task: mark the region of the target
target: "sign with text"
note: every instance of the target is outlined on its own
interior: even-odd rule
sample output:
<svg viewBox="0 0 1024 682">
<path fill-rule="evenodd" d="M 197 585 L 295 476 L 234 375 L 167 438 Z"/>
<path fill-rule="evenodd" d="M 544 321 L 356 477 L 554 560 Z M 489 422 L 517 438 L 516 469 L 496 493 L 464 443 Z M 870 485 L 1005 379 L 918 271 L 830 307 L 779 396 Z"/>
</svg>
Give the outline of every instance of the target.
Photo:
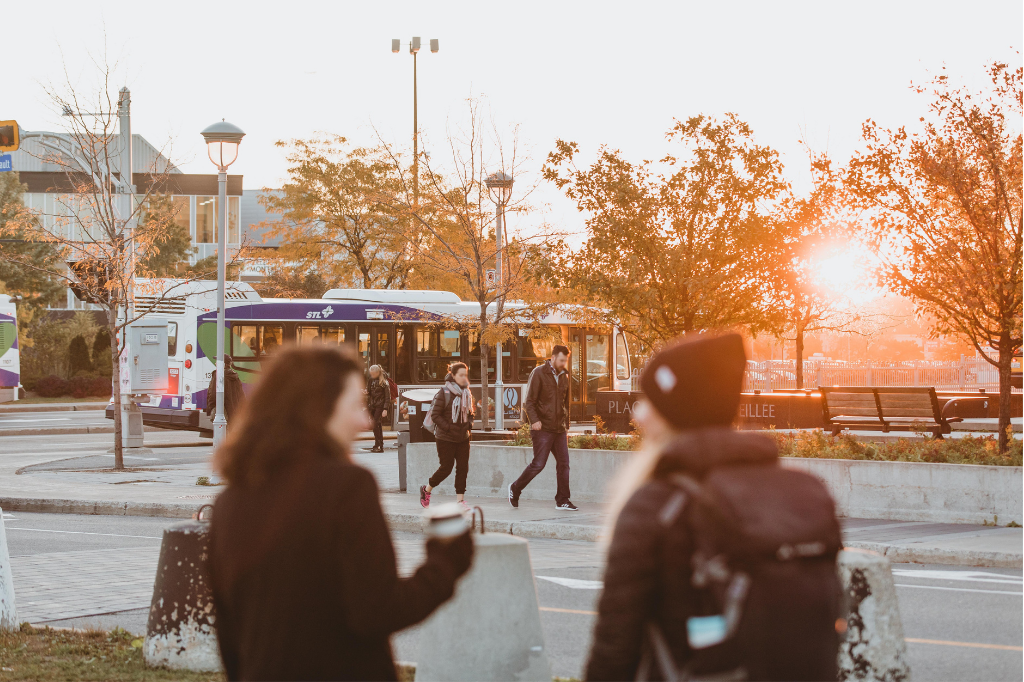
<svg viewBox="0 0 1024 682">
<path fill-rule="evenodd" d="M 10 152 L 17 151 L 20 145 L 20 132 L 17 122 L 12 120 L 0 121 L 0 152 Z"/>
<path fill-rule="evenodd" d="M 0 172 L 11 171 L 13 170 L 12 158 L 10 154 L 0 154 Z"/>
</svg>

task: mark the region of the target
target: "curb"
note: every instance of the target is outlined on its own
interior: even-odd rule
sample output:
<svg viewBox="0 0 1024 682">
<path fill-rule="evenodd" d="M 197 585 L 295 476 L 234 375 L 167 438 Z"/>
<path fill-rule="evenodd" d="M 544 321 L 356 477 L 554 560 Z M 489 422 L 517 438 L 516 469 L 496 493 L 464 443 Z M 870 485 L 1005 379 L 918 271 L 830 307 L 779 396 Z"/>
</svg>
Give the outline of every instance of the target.
<svg viewBox="0 0 1024 682">
<path fill-rule="evenodd" d="M 0 497 L 0 509 L 11 512 L 59 513 L 70 514 L 191 518 L 201 505 L 211 503 L 215 496 L 190 503 L 155 503 L 73 500 L 65 499 Z M 874 551 L 885 556 L 893 563 L 914 563 L 999 568 L 1024 568 L 1024 555 L 1018 553 L 971 550 L 956 550 L 865 542 L 846 542 L 845 547 Z M 595 542 L 600 540 L 602 527 L 550 522 L 493 520 L 485 523 L 487 531 L 514 535 L 520 537 Z M 392 531 L 423 532 L 423 524 L 421 514 L 400 512 L 384 512 L 385 519 Z"/>
<path fill-rule="evenodd" d="M 911 563 L 1003 568 L 1024 568 L 1024 555 L 1017 553 L 974 550 L 954 550 L 931 547 L 915 547 L 911 545 L 891 545 L 869 542 L 844 542 L 844 547 L 849 548 L 869 550 L 883 555 L 893 563 Z"/>
<path fill-rule="evenodd" d="M 19 405 L 18 404 L 10 405 L 0 405 L 0 414 L 26 412 L 46 412 L 69 411 L 95 411 L 104 410 L 109 403 L 105 402 L 91 402 L 89 403 L 65 404 L 44 403 Z"/>
<path fill-rule="evenodd" d="M 0 437 L 9 436 L 54 435 L 72 435 L 99 434 L 114 433 L 113 426 L 94 426 L 92 427 L 54 427 L 14 429 L 0 430 Z"/>
</svg>

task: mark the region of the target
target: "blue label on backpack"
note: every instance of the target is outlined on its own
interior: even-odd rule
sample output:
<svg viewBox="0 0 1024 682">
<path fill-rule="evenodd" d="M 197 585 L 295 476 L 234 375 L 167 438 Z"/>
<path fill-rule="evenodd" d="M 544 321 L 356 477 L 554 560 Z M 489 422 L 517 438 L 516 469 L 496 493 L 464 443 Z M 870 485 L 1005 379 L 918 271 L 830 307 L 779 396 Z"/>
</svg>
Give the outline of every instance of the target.
<svg viewBox="0 0 1024 682">
<path fill-rule="evenodd" d="M 724 615 L 716 615 L 704 617 L 692 617 L 687 620 L 687 633 L 689 645 L 693 649 L 701 649 L 716 645 L 725 640 L 727 631 L 727 624 Z"/>
</svg>

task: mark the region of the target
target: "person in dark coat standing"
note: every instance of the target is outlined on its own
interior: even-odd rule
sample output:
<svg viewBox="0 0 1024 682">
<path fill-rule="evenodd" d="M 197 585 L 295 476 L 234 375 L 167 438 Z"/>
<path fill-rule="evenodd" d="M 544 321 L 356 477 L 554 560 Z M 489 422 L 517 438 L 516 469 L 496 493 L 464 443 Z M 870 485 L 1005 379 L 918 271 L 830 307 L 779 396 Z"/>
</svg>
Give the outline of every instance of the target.
<svg viewBox="0 0 1024 682">
<path fill-rule="evenodd" d="M 549 454 L 553 454 L 556 462 L 556 479 L 557 483 L 555 499 L 556 509 L 575 512 L 578 508 L 570 501 L 568 435 L 570 414 L 568 365 L 569 349 L 563 345 L 554 345 L 550 358 L 531 372 L 524 397 L 524 408 L 531 425 L 531 433 L 534 458 L 517 480 L 509 484 L 508 495 L 510 504 L 517 509 L 521 492 L 545 467 Z"/>
<path fill-rule="evenodd" d="M 373 422 L 374 445 L 370 451 L 380 453 L 384 451 L 383 437 L 383 422 L 387 417 L 391 403 L 391 387 L 387 375 L 379 365 L 372 365 L 369 369 L 369 377 L 367 383 L 367 405 L 370 416 Z"/>
<path fill-rule="evenodd" d="M 397 680 L 389 638 L 393 633 L 422 621 L 453 594 L 456 582 L 470 567 L 474 546 L 468 532 L 449 541 L 427 540 L 425 561 L 411 577 L 399 578 L 394 551 L 374 476 L 349 458 L 354 439 L 370 425 L 363 396 L 364 383 L 361 359 L 346 349 L 292 347 L 279 353 L 266 367 L 235 428 L 215 454 L 214 467 L 229 484 L 214 503 L 208 564 L 216 613 L 216 634 L 228 680 Z"/>
<path fill-rule="evenodd" d="M 456 471 L 455 486 L 457 502 L 466 512 L 470 510 L 464 499 L 467 481 L 471 434 L 474 416 L 474 399 L 469 386 L 468 368 L 465 363 L 457 362 L 450 365 L 444 386 L 435 396 L 431 404 L 430 417 L 435 426 L 434 434 L 439 461 L 439 466 L 426 485 L 420 486 L 420 502 L 423 507 L 429 507 L 432 490 L 450 475 L 454 466 Z"/>
<path fill-rule="evenodd" d="M 622 474 L 612 508 L 614 524 L 585 679 L 606 681 L 672 679 L 661 667 L 669 659 L 680 679 L 744 679 L 748 676 L 704 675 L 700 671 L 679 675 L 700 651 L 688 639 L 690 620 L 707 621 L 704 611 L 694 611 L 706 595 L 695 591 L 697 558 L 685 506 L 694 494 L 690 489 L 684 495 L 676 482 L 681 475 L 694 482 L 729 469 L 761 472 L 754 480 L 771 480 L 779 465 L 776 444 L 765 436 L 730 428 L 737 414 L 745 364 L 743 341 L 739 335 L 704 336 L 667 346 L 649 361 L 640 379 L 644 395 L 634 414 L 644 434 L 645 446 Z M 830 611 L 838 602 L 838 589 L 832 604 L 826 598 L 815 611 L 825 616 L 799 624 L 811 635 L 774 647 L 784 660 L 782 676 L 755 672 L 748 679 L 835 680 L 838 648 L 836 613 Z M 782 612 L 795 608 L 790 593 L 780 597 Z M 737 661 L 726 658 L 723 663 L 734 666 Z M 756 483 L 747 494 L 756 495 Z M 840 532 L 835 521 L 837 547 Z M 827 646 L 815 648 L 824 639 Z M 835 578 L 834 560 L 830 574 Z"/>
<path fill-rule="evenodd" d="M 224 387 L 225 404 L 224 408 L 226 420 L 230 423 L 237 412 L 245 397 L 241 380 L 238 373 L 233 367 L 232 356 L 224 355 L 225 376 Z M 207 399 L 206 414 L 212 417 L 215 413 L 217 398 L 217 373 L 216 368 L 211 374 L 211 380 L 207 392 Z"/>
</svg>

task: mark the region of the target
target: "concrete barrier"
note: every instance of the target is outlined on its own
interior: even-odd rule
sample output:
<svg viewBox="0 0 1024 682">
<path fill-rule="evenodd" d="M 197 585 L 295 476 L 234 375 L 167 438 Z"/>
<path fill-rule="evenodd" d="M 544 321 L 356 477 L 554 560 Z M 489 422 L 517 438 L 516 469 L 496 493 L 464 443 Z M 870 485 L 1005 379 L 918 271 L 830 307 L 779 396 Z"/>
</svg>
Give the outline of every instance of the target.
<svg viewBox="0 0 1024 682">
<path fill-rule="evenodd" d="M 188 521 L 167 528 L 164 532 L 143 648 L 144 660 L 148 666 L 203 672 L 214 672 L 223 670 L 214 628 L 215 616 L 211 587 L 208 580 L 205 562 L 208 555 L 209 523 L 204 521 Z"/>
<path fill-rule="evenodd" d="M 838 513 L 844 517 L 947 523 L 990 524 L 996 516 L 999 524 L 1024 523 L 1021 467 L 815 459 L 782 457 L 782 465 L 814 474 L 824 481 L 836 502 Z M 473 443 L 471 447 L 467 485 L 467 495 L 485 497 L 506 497 L 509 482 L 515 480 L 532 459 L 532 448 Z M 635 453 L 627 451 L 570 449 L 570 481 L 573 499 L 582 502 L 607 502 L 609 484 Z M 415 494 L 438 466 L 435 444 L 410 443 L 407 447 L 408 494 Z M 553 457 L 545 469 L 522 493 L 522 499 L 553 499 L 556 487 Z M 453 475 L 435 489 L 438 495 L 454 495 Z"/>
<path fill-rule="evenodd" d="M 489 532 L 473 536 L 476 550 L 471 570 L 457 583 L 455 596 L 435 612 L 421 627 L 415 677 L 418 682 L 447 681 L 491 681 L 550 682 L 551 674 L 545 646 L 527 540 L 500 533 Z"/>
<path fill-rule="evenodd" d="M 1001 526 L 1010 522 L 1023 523 L 1022 468 L 996 466 L 792 458 L 781 459 L 784 466 L 805 471 L 817 476 L 825 482 L 836 502 L 838 513 L 847 517 L 929 522 L 974 524 L 991 523 L 996 515 Z"/>
<path fill-rule="evenodd" d="M 7 630 L 16 630 L 19 626 L 16 609 L 16 604 L 12 572 L 9 553 L 7 545 L 3 519 L 3 511 L 0 507 L 0 631 Z"/>
<path fill-rule="evenodd" d="M 848 601 L 847 628 L 844 639 L 840 646 L 838 679 L 842 682 L 850 680 L 864 681 L 897 682 L 909 680 L 910 672 L 896 592 L 888 560 L 878 554 L 864 550 L 847 549 L 840 552 L 838 566 Z"/>
</svg>

